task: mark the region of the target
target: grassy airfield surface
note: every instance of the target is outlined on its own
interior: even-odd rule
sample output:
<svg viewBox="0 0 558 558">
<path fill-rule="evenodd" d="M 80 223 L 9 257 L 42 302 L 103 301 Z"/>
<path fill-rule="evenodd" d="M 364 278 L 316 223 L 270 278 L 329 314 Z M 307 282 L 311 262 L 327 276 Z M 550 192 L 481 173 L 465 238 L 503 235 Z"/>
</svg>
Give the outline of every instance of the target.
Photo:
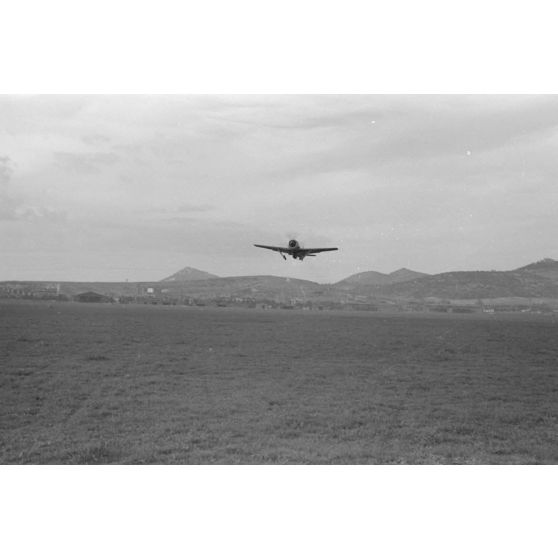
<svg viewBox="0 0 558 558">
<path fill-rule="evenodd" d="M 422 315 L 384 315 L 376 313 L 309 312 L 236 309 L 0 301 L 0 463 L 24 464 L 163 463 L 253 463 L 341 464 L 444 463 L 507 464 L 558 463 L 558 323 L 546 316 Z"/>
</svg>

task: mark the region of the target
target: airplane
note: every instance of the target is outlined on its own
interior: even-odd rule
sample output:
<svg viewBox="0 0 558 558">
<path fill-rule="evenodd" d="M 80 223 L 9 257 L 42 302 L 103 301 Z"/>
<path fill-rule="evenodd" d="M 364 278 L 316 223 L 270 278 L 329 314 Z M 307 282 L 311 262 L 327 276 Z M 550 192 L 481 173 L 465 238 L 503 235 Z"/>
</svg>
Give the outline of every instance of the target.
<svg viewBox="0 0 558 558">
<path fill-rule="evenodd" d="M 294 260 L 298 259 L 302 262 L 305 257 L 315 257 L 316 253 L 339 250 L 335 247 L 329 248 L 302 248 L 297 240 L 293 239 L 288 242 L 288 247 L 282 247 L 254 244 L 254 246 L 275 251 L 280 253 L 284 260 L 286 260 L 285 254 L 292 256 Z"/>
</svg>

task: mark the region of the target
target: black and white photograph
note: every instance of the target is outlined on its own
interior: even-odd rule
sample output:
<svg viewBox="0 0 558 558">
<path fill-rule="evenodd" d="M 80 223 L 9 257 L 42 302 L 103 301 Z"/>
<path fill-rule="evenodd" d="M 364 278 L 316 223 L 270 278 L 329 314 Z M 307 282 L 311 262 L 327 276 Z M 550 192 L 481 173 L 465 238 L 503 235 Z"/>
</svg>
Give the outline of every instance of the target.
<svg viewBox="0 0 558 558">
<path fill-rule="evenodd" d="M 286 0 L 280 3 L 250 0 L 191 2 L 28 0 L 6 5 L 2 11 L 0 103 L 0 476 L 2 548 L 8 556 L 292 556 L 552 556 L 558 451 L 558 87 L 555 71 L 555 13 L 543 2 L 389 2 Z"/>
<path fill-rule="evenodd" d="M 2 463 L 27 464 L 557 464 L 558 339 L 557 164 L 558 96 L 546 95 L 40 95 L 0 97 L 2 204 L 2 391 Z"/>
</svg>

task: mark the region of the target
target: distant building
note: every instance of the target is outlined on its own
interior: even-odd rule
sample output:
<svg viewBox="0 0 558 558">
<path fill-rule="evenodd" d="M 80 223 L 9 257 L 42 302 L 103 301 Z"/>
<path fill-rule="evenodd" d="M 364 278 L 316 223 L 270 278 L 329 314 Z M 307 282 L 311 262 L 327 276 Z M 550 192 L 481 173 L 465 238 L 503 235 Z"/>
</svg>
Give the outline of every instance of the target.
<svg viewBox="0 0 558 558">
<path fill-rule="evenodd" d="M 104 303 L 113 302 L 112 298 L 95 292 L 89 291 L 90 292 L 81 293 L 75 296 L 74 300 L 78 302 L 101 303 L 100 302 Z"/>
</svg>

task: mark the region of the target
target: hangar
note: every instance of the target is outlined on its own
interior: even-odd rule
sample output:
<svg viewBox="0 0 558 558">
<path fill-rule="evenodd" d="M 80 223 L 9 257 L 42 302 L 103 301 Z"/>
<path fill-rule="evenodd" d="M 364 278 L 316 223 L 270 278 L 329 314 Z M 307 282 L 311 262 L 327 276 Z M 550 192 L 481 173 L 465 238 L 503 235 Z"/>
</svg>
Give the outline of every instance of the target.
<svg viewBox="0 0 558 558">
<path fill-rule="evenodd" d="M 113 299 L 111 297 L 98 293 L 91 291 L 81 293 L 75 296 L 74 300 L 78 302 L 82 302 L 97 303 L 102 302 L 104 303 L 113 302 Z"/>
</svg>

